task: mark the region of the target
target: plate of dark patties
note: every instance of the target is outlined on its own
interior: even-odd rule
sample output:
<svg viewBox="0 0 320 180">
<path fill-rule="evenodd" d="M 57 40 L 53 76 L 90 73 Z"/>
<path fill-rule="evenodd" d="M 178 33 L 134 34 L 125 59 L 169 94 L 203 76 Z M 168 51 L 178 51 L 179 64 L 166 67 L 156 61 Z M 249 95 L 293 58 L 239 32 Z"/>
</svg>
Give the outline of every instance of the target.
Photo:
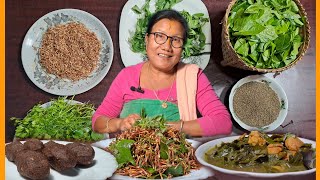
<svg viewBox="0 0 320 180">
<path fill-rule="evenodd" d="M 72 179 L 106 179 L 112 176 L 116 170 L 118 165 L 115 157 L 108 152 L 96 147 L 94 147 L 89 144 L 74 142 L 60 141 L 28 139 L 25 141 L 15 141 L 6 144 L 6 157 L 5 161 L 6 173 L 6 179 L 22 180 L 23 179 L 65 179 L 63 180 Z"/>
</svg>

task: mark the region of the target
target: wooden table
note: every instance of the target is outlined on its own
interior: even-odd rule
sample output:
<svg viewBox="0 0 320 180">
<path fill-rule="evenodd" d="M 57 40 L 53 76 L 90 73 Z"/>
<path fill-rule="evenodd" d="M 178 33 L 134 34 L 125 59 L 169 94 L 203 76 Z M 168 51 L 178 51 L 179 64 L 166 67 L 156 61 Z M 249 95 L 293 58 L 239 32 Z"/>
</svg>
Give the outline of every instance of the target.
<svg viewBox="0 0 320 180">
<path fill-rule="evenodd" d="M 112 65 L 106 77 L 96 86 L 90 90 L 75 97 L 75 100 L 85 102 L 89 101 L 97 107 L 103 99 L 112 81 L 124 66 L 120 57 L 119 42 L 119 26 L 121 11 L 127 0 L 75 0 L 53 1 L 31 0 L 27 1 L 21 0 L 6 1 L 6 82 L 5 86 L 6 94 L 6 120 L 6 142 L 12 141 L 15 129 L 13 125 L 10 121 L 10 117 L 24 117 L 29 109 L 39 102 L 44 103 L 57 96 L 47 93 L 33 84 L 24 71 L 21 60 L 21 47 L 25 34 L 34 22 L 45 14 L 54 10 L 65 8 L 71 8 L 80 9 L 88 12 L 95 16 L 102 21 L 110 33 L 114 44 L 114 56 Z M 286 119 L 283 125 L 288 124 L 292 119 L 293 123 L 284 128 L 280 127 L 273 132 L 291 132 L 303 137 L 311 139 L 315 139 L 315 34 L 315 6 L 315 0 L 300 0 L 306 10 L 311 27 L 311 40 L 309 49 L 301 61 L 294 67 L 282 73 L 275 78 L 282 86 L 287 94 L 289 102 L 289 111 Z M 212 51 L 209 63 L 204 72 L 208 77 L 217 93 L 223 102 L 227 104 L 228 94 L 233 84 L 243 77 L 256 73 L 228 67 L 222 67 L 219 62 L 222 60 L 221 39 L 221 31 L 222 27 L 221 22 L 230 0 L 203 0 L 208 10 L 210 16 L 212 35 Z M 245 132 L 235 125 L 233 131 L 234 134 L 241 134 Z M 203 138 L 203 142 L 211 139 Z"/>
</svg>

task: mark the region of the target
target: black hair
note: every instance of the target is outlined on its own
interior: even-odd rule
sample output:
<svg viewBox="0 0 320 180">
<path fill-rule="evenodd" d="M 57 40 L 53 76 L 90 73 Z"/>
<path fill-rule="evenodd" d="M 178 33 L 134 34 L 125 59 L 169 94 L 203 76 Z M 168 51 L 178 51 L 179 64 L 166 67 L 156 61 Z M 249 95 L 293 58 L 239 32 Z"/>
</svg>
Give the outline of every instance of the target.
<svg viewBox="0 0 320 180">
<path fill-rule="evenodd" d="M 165 9 L 167 10 L 162 10 L 158 11 L 151 16 L 148 22 L 147 29 L 146 33 L 151 33 L 151 31 L 154 25 L 155 24 L 159 21 L 163 19 L 167 19 L 176 21 L 180 23 L 182 25 L 183 29 L 183 38 L 185 43 L 188 35 L 188 33 L 189 29 L 188 24 L 186 20 L 178 11 L 170 9 Z"/>
</svg>

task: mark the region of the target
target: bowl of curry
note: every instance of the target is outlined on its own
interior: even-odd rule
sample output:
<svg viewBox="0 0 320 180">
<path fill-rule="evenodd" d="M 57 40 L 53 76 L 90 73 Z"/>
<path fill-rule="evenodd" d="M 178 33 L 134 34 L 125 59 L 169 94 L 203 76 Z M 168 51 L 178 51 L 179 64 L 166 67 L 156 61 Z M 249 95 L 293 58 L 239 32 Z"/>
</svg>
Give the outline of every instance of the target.
<svg viewBox="0 0 320 180">
<path fill-rule="evenodd" d="M 251 131 L 249 135 L 245 134 L 238 136 L 227 137 L 210 141 L 198 147 L 195 153 L 197 159 L 202 165 L 210 167 L 214 170 L 216 174 L 227 174 L 236 177 L 238 176 L 256 178 L 278 178 L 284 176 L 292 176 L 307 175 L 315 173 L 315 152 L 316 142 L 308 139 L 298 137 L 293 134 L 288 133 L 284 134 L 276 134 L 270 135 L 257 131 Z"/>
</svg>

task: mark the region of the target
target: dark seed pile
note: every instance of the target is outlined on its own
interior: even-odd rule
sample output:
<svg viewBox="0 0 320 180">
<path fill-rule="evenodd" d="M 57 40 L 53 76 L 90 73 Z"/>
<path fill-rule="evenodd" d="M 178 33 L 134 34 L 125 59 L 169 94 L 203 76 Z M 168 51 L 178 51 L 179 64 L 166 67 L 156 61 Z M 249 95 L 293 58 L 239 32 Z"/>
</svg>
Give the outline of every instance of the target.
<svg viewBox="0 0 320 180">
<path fill-rule="evenodd" d="M 249 82 L 244 84 L 237 89 L 234 95 L 233 101 L 233 105 L 234 111 L 236 115 L 241 121 L 249 126 L 256 127 L 260 128 L 270 124 L 276 120 L 279 114 L 281 108 L 281 104 L 279 99 L 277 95 L 273 89 L 266 83 L 262 82 L 258 82 Z"/>
</svg>

